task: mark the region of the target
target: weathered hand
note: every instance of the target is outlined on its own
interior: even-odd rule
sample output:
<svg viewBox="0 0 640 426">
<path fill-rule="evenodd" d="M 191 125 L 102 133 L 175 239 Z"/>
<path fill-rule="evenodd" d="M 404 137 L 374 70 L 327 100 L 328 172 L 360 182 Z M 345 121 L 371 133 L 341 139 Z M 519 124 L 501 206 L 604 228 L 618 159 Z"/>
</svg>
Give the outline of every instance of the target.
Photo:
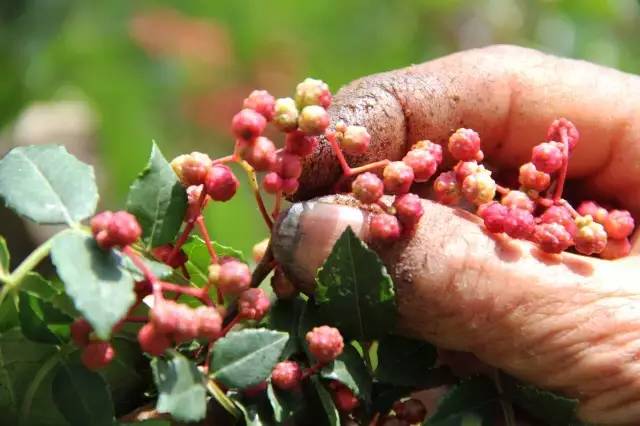
<svg viewBox="0 0 640 426">
<path fill-rule="evenodd" d="M 640 423 L 640 259 L 636 254 L 613 262 L 566 253 L 558 256 L 543 253 L 532 244 L 486 233 L 477 216 L 424 200 L 425 213 L 413 237 L 383 247 L 374 245 L 395 280 L 400 315 L 399 332 L 425 339 L 447 349 L 472 352 L 483 361 L 527 381 L 580 399 L 579 416 L 586 421 L 605 424 Z M 487 161 L 501 169 L 512 169 L 528 161 L 532 147 L 543 139 L 548 125 L 555 117 L 567 117 L 580 128 L 581 140 L 570 163 L 569 176 L 575 189 L 594 199 L 613 201 L 638 216 L 640 209 L 640 78 L 584 62 L 553 57 L 531 50 L 504 45 L 458 53 L 424 64 L 360 79 L 340 90 L 330 110 L 334 124 L 338 120 L 367 127 L 373 138 L 368 154 L 348 159 L 354 165 L 384 158 L 399 159 L 416 140 L 427 139 L 441 143 L 458 127 L 471 127 L 480 133 Z M 350 225 L 366 241 L 368 214 L 347 197 L 334 196 L 295 204 L 280 221 L 273 240 L 274 255 L 290 276 L 305 289 L 312 289 L 314 274 L 345 227 Z M 326 142 L 306 162 L 297 199 L 306 199 L 323 193 L 339 177 L 340 169 Z"/>
</svg>

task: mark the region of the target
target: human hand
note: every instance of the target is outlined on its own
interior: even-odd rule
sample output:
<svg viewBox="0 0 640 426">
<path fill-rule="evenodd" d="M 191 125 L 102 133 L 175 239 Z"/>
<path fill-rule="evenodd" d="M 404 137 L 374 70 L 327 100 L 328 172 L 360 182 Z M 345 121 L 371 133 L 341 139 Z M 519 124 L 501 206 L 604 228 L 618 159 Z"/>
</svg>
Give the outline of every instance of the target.
<svg viewBox="0 0 640 426">
<path fill-rule="evenodd" d="M 580 399 L 579 416 L 585 421 L 609 424 L 640 423 L 640 260 L 636 254 L 614 262 L 567 253 L 548 256 L 530 243 L 486 233 L 476 215 L 424 200 L 425 212 L 413 237 L 383 247 L 374 245 L 393 277 L 396 286 L 400 333 L 430 341 L 442 348 L 475 353 L 478 358 L 521 379 Z M 420 65 L 355 81 L 338 93 L 330 110 L 334 124 L 338 120 L 367 127 L 373 138 L 368 153 L 349 159 L 355 165 L 382 159 L 400 159 L 413 142 L 426 138 L 442 144 L 456 127 L 470 127 L 480 133 L 487 161 L 500 170 L 510 170 L 528 161 L 532 147 L 543 139 L 548 125 L 557 117 L 567 117 L 577 125 L 582 138 L 570 162 L 569 176 L 573 190 L 591 199 L 614 202 L 637 216 L 640 212 L 640 122 L 634 115 L 640 111 L 640 78 L 587 63 L 548 56 L 532 50 L 507 45 L 463 52 Z M 283 216 L 273 237 L 274 255 L 288 274 L 306 290 L 311 290 L 315 273 L 346 226 L 351 226 L 362 238 L 367 239 L 367 214 L 346 197 L 336 196 L 296 204 Z M 297 198 L 304 199 L 323 193 L 339 177 L 338 163 L 325 143 L 306 162 Z"/>
</svg>

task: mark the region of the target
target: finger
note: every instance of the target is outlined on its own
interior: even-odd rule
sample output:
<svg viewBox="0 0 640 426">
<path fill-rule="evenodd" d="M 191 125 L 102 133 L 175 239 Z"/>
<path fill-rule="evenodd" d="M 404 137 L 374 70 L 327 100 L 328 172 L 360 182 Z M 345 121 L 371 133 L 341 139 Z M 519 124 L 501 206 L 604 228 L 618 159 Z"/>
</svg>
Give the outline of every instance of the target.
<svg viewBox="0 0 640 426">
<path fill-rule="evenodd" d="M 425 211 L 414 236 L 390 246 L 380 247 L 374 245 L 394 279 L 399 313 L 399 331 L 404 334 L 425 339 L 443 348 L 474 353 L 483 361 L 527 381 L 580 399 L 580 415 L 584 420 L 599 423 L 639 422 L 640 417 L 640 291 L 637 286 L 640 276 L 637 257 L 611 262 L 569 254 L 547 255 L 531 244 L 485 233 L 476 216 L 424 200 Z M 346 226 L 351 226 L 365 241 L 368 236 L 368 212 L 355 207 L 351 199 L 343 196 L 319 199 L 296 204 L 281 218 L 273 237 L 274 254 L 287 273 L 309 291 L 312 287 L 315 273 Z M 635 262 L 632 268 L 623 262 Z"/>
<path fill-rule="evenodd" d="M 330 110 L 334 124 L 338 120 L 367 127 L 372 136 L 372 148 L 365 155 L 348 158 L 353 166 L 385 158 L 396 160 L 416 141 L 427 138 L 442 144 L 457 127 L 470 127 L 480 132 L 486 157 L 505 167 L 516 167 L 530 160 L 531 147 L 544 139 L 548 125 L 557 117 L 565 116 L 577 125 L 583 137 L 571 160 L 569 176 L 588 186 L 591 196 L 620 203 L 628 209 L 640 214 L 640 120 L 634 119 L 640 107 L 640 78 L 611 69 L 580 61 L 558 58 L 528 49 L 510 46 L 494 46 L 488 48 L 466 51 L 420 65 L 367 77 L 353 82 L 339 91 Z M 323 143 L 305 163 L 298 199 L 309 198 L 328 189 L 339 174 L 338 164 L 327 143 Z"/>
</svg>

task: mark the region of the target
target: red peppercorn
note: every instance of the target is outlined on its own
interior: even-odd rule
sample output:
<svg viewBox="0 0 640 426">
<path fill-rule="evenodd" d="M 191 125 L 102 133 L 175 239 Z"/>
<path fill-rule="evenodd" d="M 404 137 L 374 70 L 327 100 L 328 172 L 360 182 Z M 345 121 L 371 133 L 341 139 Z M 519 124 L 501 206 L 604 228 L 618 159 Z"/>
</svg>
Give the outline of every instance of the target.
<svg viewBox="0 0 640 426">
<path fill-rule="evenodd" d="M 259 288 L 250 288 L 241 293 L 238 299 L 238 311 L 241 318 L 259 321 L 266 315 L 271 305 L 269 298 L 263 290 Z"/>
<path fill-rule="evenodd" d="M 253 90 L 250 94 L 243 102 L 243 107 L 251 109 L 261 114 L 267 121 L 271 121 L 274 115 L 275 105 L 275 98 L 268 92 L 264 90 Z"/>
<path fill-rule="evenodd" d="M 565 129 L 568 137 L 569 147 L 570 153 L 575 148 L 578 142 L 580 137 L 579 132 L 574 124 L 570 121 L 565 118 L 560 118 L 553 121 L 548 130 L 547 135 L 547 140 L 561 141 L 561 129 Z"/>
<path fill-rule="evenodd" d="M 521 166 L 519 170 L 519 182 L 523 187 L 540 192 L 545 190 L 550 186 L 551 178 L 549 174 L 538 170 L 533 163 L 529 162 Z"/>
<path fill-rule="evenodd" d="M 336 359 L 342 352 L 344 348 L 344 341 L 338 329 L 327 326 L 321 326 L 314 328 L 306 334 L 306 340 L 310 353 L 315 357 L 318 362 L 327 363 Z"/>
<path fill-rule="evenodd" d="M 283 299 L 285 300 L 293 298 L 294 296 L 298 294 L 298 290 L 294 284 L 286 277 L 280 268 L 276 268 L 275 272 L 271 279 L 271 285 L 274 292 L 279 299 Z"/>
<path fill-rule="evenodd" d="M 90 338 L 90 334 L 93 330 L 91 325 L 83 318 L 80 317 L 75 319 L 70 328 L 71 337 L 75 344 L 80 347 L 84 347 L 89 344 Z"/>
<path fill-rule="evenodd" d="M 597 203 L 593 201 L 582 201 L 576 210 L 582 216 L 591 216 L 595 222 L 599 223 L 604 225 L 608 215 L 608 211 Z"/>
<path fill-rule="evenodd" d="M 84 349 L 81 356 L 82 363 L 90 370 L 97 370 L 105 367 L 112 361 L 115 356 L 115 350 L 109 342 L 103 341 L 95 341 L 89 343 Z"/>
<path fill-rule="evenodd" d="M 262 186 L 267 193 L 275 194 L 281 191 L 283 182 L 280 176 L 275 172 L 271 172 L 266 174 L 263 178 Z"/>
<path fill-rule="evenodd" d="M 369 229 L 372 239 L 383 242 L 392 242 L 398 239 L 401 233 L 401 227 L 399 221 L 395 216 L 385 213 L 372 214 Z"/>
<path fill-rule="evenodd" d="M 129 213 L 124 211 L 119 211 L 114 213 L 106 211 L 97 215 L 92 219 L 91 224 L 92 232 L 98 245 L 102 248 L 107 249 L 116 246 L 125 246 L 134 243 L 140 236 L 142 231 L 135 217 Z"/>
<path fill-rule="evenodd" d="M 634 220 L 629 212 L 625 210 L 611 210 L 608 214 L 603 224 L 608 236 L 614 239 L 623 239 L 631 235 L 635 225 Z"/>
<path fill-rule="evenodd" d="M 491 177 L 490 172 L 486 171 L 479 171 L 466 177 L 462 184 L 462 193 L 468 201 L 476 205 L 480 205 L 492 201 L 496 192 L 496 183 Z"/>
<path fill-rule="evenodd" d="M 558 223 L 552 222 L 554 223 L 542 223 L 535 226 L 534 234 L 532 238 L 540 247 L 544 251 L 550 253 L 559 253 L 569 248 L 573 243 L 573 239 L 565 227 Z"/>
<path fill-rule="evenodd" d="M 233 134 L 239 139 L 246 141 L 251 141 L 261 135 L 266 126 L 266 120 L 263 115 L 253 110 L 254 109 L 244 108 L 233 117 L 231 127 Z"/>
<path fill-rule="evenodd" d="M 285 151 L 292 154 L 302 157 L 309 155 L 314 151 L 318 144 L 318 138 L 315 136 L 309 136 L 299 130 L 295 130 L 286 134 L 285 141 Z"/>
<path fill-rule="evenodd" d="M 223 294 L 227 294 L 238 295 L 250 287 L 251 281 L 251 274 L 249 268 L 246 264 L 236 260 L 230 260 L 221 264 L 217 285 Z"/>
<path fill-rule="evenodd" d="M 402 160 L 413 169 L 415 182 L 426 182 L 435 174 L 438 164 L 437 160 L 429 151 L 422 149 L 413 149 L 408 152 Z"/>
<path fill-rule="evenodd" d="M 220 337 L 223 319 L 219 312 L 215 308 L 207 306 L 200 306 L 194 310 L 193 314 L 197 322 L 198 332 L 198 336 L 205 338 L 210 341 L 212 341 Z"/>
<path fill-rule="evenodd" d="M 461 188 L 457 181 L 455 172 L 451 171 L 441 173 L 435 180 L 433 185 L 435 198 L 440 203 L 448 205 L 458 203 L 462 195 L 461 192 Z"/>
<path fill-rule="evenodd" d="M 184 186 L 199 185 L 203 183 L 209 169 L 213 164 L 208 155 L 198 152 L 193 152 L 190 154 L 181 155 L 172 160 L 171 165 L 178 178 Z"/>
<path fill-rule="evenodd" d="M 485 170 L 484 167 L 478 165 L 477 161 L 459 161 L 453 168 L 457 180 L 459 184 L 462 184 L 466 178 L 470 175 L 477 173 L 479 171 Z"/>
<path fill-rule="evenodd" d="M 369 172 L 365 172 L 357 176 L 352 185 L 352 191 L 355 197 L 360 201 L 364 203 L 375 203 L 383 194 L 383 183 L 377 175 Z"/>
<path fill-rule="evenodd" d="M 512 190 L 501 198 L 501 203 L 506 206 L 509 207 L 522 209 L 531 212 L 533 212 L 535 208 L 535 203 L 531 200 L 527 194 L 521 191 L 516 190 Z"/>
<path fill-rule="evenodd" d="M 532 150 L 532 162 L 535 166 L 537 170 L 547 173 L 553 173 L 559 170 L 563 164 L 563 153 L 557 146 L 557 145 L 551 142 L 545 142 L 535 146 Z"/>
<path fill-rule="evenodd" d="M 426 417 L 427 411 L 423 403 L 419 399 L 411 398 L 407 400 L 402 402 L 398 402 L 393 405 L 393 410 L 398 418 L 406 421 L 411 424 L 418 423 L 422 423 Z"/>
<path fill-rule="evenodd" d="M 566 231 L 567 230 L 573 239 L 577 231 L 577 226 L 571 214 L 567 208 L 560 206 L 550 206 L 539 218 L 541 223 L 558 223 L 565 227 Z"/>
<path fill-rule="evenodd" d="M 414 179 L 414 173 L 412 168 L 402 161 L 393 161 L 385 167 L 383 172 L 384 188 L 387 193 L 394 194 L 404 194 L 408 192 Z"/>
<path fill-rule="evenodd" d="M 260 136 L 255 139 L 247 148 L 243 150 L 242 155 L 243 159 L 247 161 L 256 171 L 265 171 L 270 169 L 276 160 L 276 149 L 274 143 L 266 137 Z"/>
<path fill-rule="evenodd" d="M 164 244 L 166 245 L 159 246 L 152 249 L 152 255 L 158 260 L 162 262 L 175 269 L 180 267 L 184 265 L 188 260 L 186 255 L 182 249 L 177 251 L 172 257 L 174 250 L 174 246 L 171 244 Z"/>
<path fill-rule="evenodd" d="M 426 150 L 432 154 L 438 164 L 442 163 L 443 157 L 443 150 L 441 146 L 428 140 L 424 140 L 416 142 L 411 149 L 422 149 Z"/>
<path fill-rule="evenodd" d="M 309 105 L 319 105 L 326 109 L 330 105 L 332 98 L 328 85 L 324 82 L 320 80 L 309 78 L 307 78 L 296 86 L 295 100 L 298 107 L 303 108 Z"/>
<path fill-rule="evenodd" d="M 215 201 L 227 201 L 234 196 L 239 186 L 239 181 L 228 166 L 220 164 L 217 164 L 210 168 L 205 180 L 205 189 L 208 195 Z"/>
<path fill-rule="evenodd" d="M 289 179 L 284 179 L 282 182 L 282 190 L 286 195 L 290 195 L 294 194 L 297 190 L 299 186 L 299 180 L 296 178 L 287 178 Z"/>
<path fill-rule="evenodd" d="M 575 247 L 578 252 L 585 255 L 597 254 L 602 252 L 605 248 L 607 243 L 607 234 L 604 228 L 601 224 L 594 222 L 590 216 L 587 216 L 576 219 L 576 223 L 578 226 L 578 230 L 574 238 Z"/>
<path fill-rule="evenodd" d="M 480 150 L 480 138 L 478 133 L 471 129 L 460 128 L 450 136 L 448 146 L 450 152 L 454 159 L 462 161 L 470 161 L 475 160 Z"/>
<path fill-rule="evenodd" d="M 359 405 L 359 401 L 351 390 L 345 386 L 341 386 L 333 391 L 333 399 L 337 409 L 343 413 L 348 413 L 354 410 Z"/>
<path fill-rule="evenodd" d="M 283 132 L 290 132 L 296 129 L 298 125 L 298 121 L 299 113 L 294 100 L 291 98 L 281 98 L 276 100 L 273 120 L 273 124 Z"/>
<path fill-rule="evenodd" d="M 600 253 L 600 257 L 604 259 L 612 260 L 620 258 L 625 257 L 629 254 L 631 250 L 631 246 L 630 242 L 628 238 L 620 239 L 614 239 L 608 238 L 606 246 L 602 252 Z"/>
<path fill-rule="evenodd" d="M 322 134 L 325 131 L 329 124 L 329 116 L 327 112 L 323 107 L 316 105 L 309 105 L 302 108 L 298 121 L 298 127 L 304 134 L 313 136 Z"/>
<path fill-rule="evenodd" d="M 171 346 L 171 340 L 166 334 L 159 332 L 153 323 L 147 323 L 138 331 L 138 341 L 142 350 L 147 353 L 153 356 L 159 356 L 163 354 L 165 350 Z"/>
<path fill-rule="evenodd" d="M 517 208 L 509 208 L 506 220 L 505 231 L 510 237 L 518 239 L 526 239 L 530 237 L 534 231 L 535 225 L 535 220 L 532 214 L 528 211 Z"/>
<path fill-rule="evenodd" d="M 300 157 L 285 151 L 278 151 L 276 154 L 276 159 L 271 168 L 271 172 L 276 172 L 283 179 L 295 178 L 294 179 L 299 178 L 302 172 L 302 165 Z"/>
<path fill-rule="evenodd" d="M 342 150 L 346 153 L 352 155 L 359 155 L 365 153 L 369 147 L 371 138 L 366 128 L 362 126 L 345 126 L 344 123 L 338 123 L 337 128 L 344 126 L 343 132 L 338 131 L 337 136 Z"/>
<path fill-rule="evenodd" d="M 284 390 L 290 390 L 296 388 L 300 383 L 302 376 L 302 370 L 299 364 L 294 361 L 283 361 L 276 364 L 271 374 L 271 382 L 276 388 Z"/>
<path fill-rule="evenodd" d="M 479 206 L 477 214 L 483 219 L 485 226 L 489 232 L 496 233 L 504 233 L 508 225 L 507 220 L 509 213 L 509 209 L 500 203 L 493 201 Z"/>
<path fill-rule="evenodd" d="M 150 312 L 150 319 L 159 333 L 168 334 L 172 334 L 176 329 L 177 323 L 180 319 L 178 305 L 176 302 L 169 300 L 164 300 L 156 302 Z"/>
<path fill-rule="evenodd" d="M 393 205 L 396 210 L 396 215 L 400 223 L 405 227 L 411 229 L 417 224 L 424 213 L 424 211 L 420 197 L 412 193 L 407 193 L 396 197 Z"/>
</svg>

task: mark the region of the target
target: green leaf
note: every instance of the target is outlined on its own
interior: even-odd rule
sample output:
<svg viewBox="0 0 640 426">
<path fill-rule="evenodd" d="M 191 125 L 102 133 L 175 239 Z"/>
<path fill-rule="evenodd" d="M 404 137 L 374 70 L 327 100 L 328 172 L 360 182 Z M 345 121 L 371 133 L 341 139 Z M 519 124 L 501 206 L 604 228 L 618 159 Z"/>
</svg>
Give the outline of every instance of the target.
<svg viewBox="0 0 640 426">
<path fill-rule="evenodd" d="M 167 278 L 171 276 L 173 272 L 171 267 L 163 263 L 141 257 L 142 260 L 151 271 L 159 278 Z M 130 258 L 117 252 L 114 252 L 119 259 L 119 265 L 128 272 L 130 273 L 135 281 L 139 281 L 144 279 L 143 273 L 135 266 Z"/>
<path fill-rule="evenodd" d="M 342 332 L 345 337 L 362 341 L 371 341 L 383 336 L 395 327 L 396 311 L 393 283 L 384 266 L 376 254 L 357 238 L 351 228 L 347 228 L 335 244 L 330 255 L 317 273 L 316 301 L 322 315 Z"/>
<path fill-rule="evenodd" d="M 265 329 L 247 329 L 230 333 L 225 337 L 216 342 L 212 355 L 212 377 L 228 388 L 242 389 L 262 382 L 269 376 L 273 368 L 280 358 L 282 352 L 289 338 L 289 334 Z"/>
<path fill-rule="evenodd" d="M 174 353 L 171 359 L 167 360 L 159 358 L 154 358 L 151 364 L 156 385 L 159 393 L 156 407 L 159 412 L 169 413 L 179 421 L 197 421 L 205 417 L 206 411 L 206 391 L 203 374 L 199 371 L 194 363 L 178 353 Z"/>
<path fill-rule="evenodd" d="M 21 282 L 20 289 L 22 291 L 38 297 L 43 300 L 50 301 L 54 299 L 57 295 L 61 294 L 61 291 L 55 287 L 52 283 L 44 278 L 40 274 L 33 272 L 29 272 Z"/>
<path fill-rule="evenodd" d="M 330 426 L 340 426 L 340 418 L 339 414 L 330 394 L 324 386 L 316 376 L 312 376 L 311 380 L 315 388 L 325 412 L 327 416 L 326 420 L 326 424 Z"/>
<path fill-rule="evenodd" d="M 204 285 L 208 279 L 208 268 L 211 262 L 211 258 L 207 249 L 205 242 L 198 236 L 192 235 L 183 246 L 183 250 L 186 255 L 188 260 L 186 264 L 187 269 L 194 283 L 200 286 Z M 241 251 L 220 244 L 212 240 L 212 244 L 218 256 L 223 257 L 233 257 L 241 261 L 247 263 Z"/>
<path fill-rule="evenodd" d="M 523 409 L 533 417 L 541 421 L 550 426 L 574 426 L 585 425 L 576 416 L 576 411 L 578 404 L 578 400 L 567 398 L 549 391 L 543 390 L 531 385 L 525 384 L 513 378 L 502 375 L 502 383 L 505 394 L 513 403 Z"/>
<path fill-rule="evenodd" d="M 0 236 L 0 276 L 9 275 L 10 255 L 6 241 L 4 237 Z"/>
<path fill-rule="evenodd" d="M 98 373 L 90 371 L 81 365 L 73 364 L 60 364 L 57 369 L 52 384 L 52 392 L 55 403 L 60 411 L 72 426 L 100 425 L 111 426 L 114 421 L 114 411 L 107 383 Z"/>
<path fill-rule="evenodd" d="M 271 417 L 268 411 L 268 404 L 260 398 L 254 398 L 248 401 L 239 401 L 238 399 L 234 399 L 235 404 L 243 414 L 245 426 L 267 426 L 273 424 L 268 417 Z"/>
<path fill-rule="evenodd" d="M 154 141 L 148 165 L 131 186 L 127 200 L 126 209 L 136 216 L 143 230 L 143 236 L 148 248 L 157 246 L 172 242 L 180 229 L 187 207 L 187 193 Z"/>
<path fill-rule="evenodd" d="M 27 426 L 58 426 L 65 423 L 64 419 L 53 402 L 51 390 L 51 385 L 54 374 L 52 369 L 59 355 L 55 346 L 38 343 L 26 340 L 19 329 L 16 328 L 5 332 L 0 337 L 0 424 Z"/>
<path fill-rule="evenodd" d="M 5 201 L 6 205 L 20 215 L 38 223 L 49 224 L 72 224 L 91 216 L 95 211 L 98 199 L 98 195 L 93 168 L 79 161 L 61 146 L 51 145 L 15 147 L 0 161 L 0 195 Z"/>
<path fill-rule="evenodd" d="M 136 299 L 133 289 L 134 282 L 131 275 L 119 268 L 118 256 L 111 250 L 103 250 L 99 248 L 91 236 L 75 230 L 70 230 L 60 233 L 54 240 L 52 248 L 51 257 L 59 275 L 64 283 L 67 294 L 73 299 L 75 306 L 89 322 L 100 339 L 107 339 L 113 326 L 124 317 Z"/>
<path fill-rule="evenodd" d="M 20 323 L 24 336 L 31 340 L 42 343 L 59 344 L 63 342 L 63 337 L 55 333 L 52 326 L 60 318 L 55 316 L 56 309 L 51 304 L 25 292 L 21 292 L 19 296 L 19 317 Z M 65 319 L 69 319 L 61 313 L 57 313 Z"/>
<path fill-rule="evenodd" d="M 279 331 L 288 332 L 290 336 L 296 336 L 298 332 L 300 318 L 305 307 L 305 301 L 298 297 L 296 299 L 288 300 L 278 299 L 270 309 L 267 324 L 268 328 Z M 282 352 L 281 359 L 287 359 L 293 354 L 303 351 L 299 343 L 299 339 L 295 338 L 290 338 Z"/>
<path fill-rule="evenodd" d="M 401 386 L 423 386 L 430 383 L 430 371 L 433 367 L 437 359 L 437 352 L 434 346 L 425 342 L 398 336 L 389 335 L 379 341 L 378 352 L 378 366 L 375 373 L 378 380 L 385 383 Z"/>
<path fill-rule="evenodd" d="M 482 423 L 470 423 L 472 424 L 493 425 L 493 419 L 490 419 L 496 404 L 499 398 L 495 387 L 491 380 L 483 377 L 474 377 L 458 384 L 452 387 L 449 391 L 441 400 L 432 416 L 424 424 L 428 426 L 443 426 L 464 425 L 468 422 L 477 421 L 478 418 L 482 419 Z"/>
<path fill-rule="evenodd" d="M 271 383 L 268 384 L 267 394 L 269 401 L 274 413 L 274 419 L 279 424 L 294 416 L 295 412 L 299 407 L 301 400 L 299 392 L 288 392 L 275 389 Z"/>
<path fill-rule="evenodd" d="M 357 350 L 352 345 L 345 345 L 343 353 L 334 361 L 321 370 L 321 376 L 326 379 L 337 380 L 345 385 L 362 401 L 370 402 L 372 381 L 363 360 Z"/>
</svg>

